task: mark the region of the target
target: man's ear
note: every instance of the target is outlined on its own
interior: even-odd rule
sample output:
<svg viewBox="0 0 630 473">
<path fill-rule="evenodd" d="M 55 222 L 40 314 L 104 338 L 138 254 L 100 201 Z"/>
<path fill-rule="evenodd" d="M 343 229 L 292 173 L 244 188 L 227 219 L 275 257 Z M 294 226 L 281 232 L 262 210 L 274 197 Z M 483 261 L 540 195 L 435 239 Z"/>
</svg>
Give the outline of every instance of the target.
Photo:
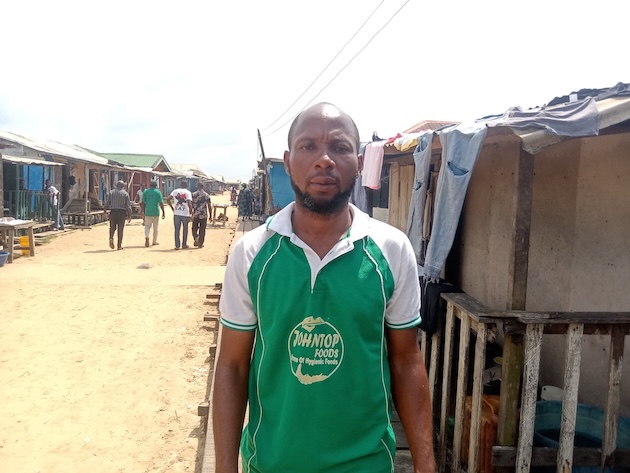
<svg viewBox="0 0 630 473">
<path fill-rule="evenodd" d="M 358 157 L 358 174 L 360 175 L 362 173 L 364 160 L 362 154 L 359 154 Z"/>
<path fill-rule="evenodd" d="M 284 158 L 283 156 L 284 161 L 284 165 L 285 171 L 290 177 L 290 165 L 289 163 L 290 151 L 286 150 L 284 153 Z"/>
</svg>

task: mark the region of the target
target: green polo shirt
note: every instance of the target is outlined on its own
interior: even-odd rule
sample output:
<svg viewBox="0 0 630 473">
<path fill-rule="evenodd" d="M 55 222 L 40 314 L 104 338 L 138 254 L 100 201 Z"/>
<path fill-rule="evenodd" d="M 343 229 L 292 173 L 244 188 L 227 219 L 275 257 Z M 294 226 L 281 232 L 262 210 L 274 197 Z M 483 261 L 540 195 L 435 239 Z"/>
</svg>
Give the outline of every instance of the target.
<svg viewBox="0 0 630 473">
<path fill-rule="evenodd" d="M 163 204 L 163 198 L 161 193 L 158 189 L 154 188 L 147 188 L 143 193 L 142 197 L 142 201 L 145 205 L 145 216 L 150 216 L 152 217 L 160 215 L 160 209 L 159 204 Z"/>
<path fill-rule="evenodd" d="M 292 232 L 291 215 L 293 206 L 289 205 L 266 224 L 242 237 L 236 245 L 228 261 L 221 299 L 221 324 L 232 329 L 256 331 L 249 381 L 249 422 L 243 433 L 241 445 L 244 472 L 305 473 L 333 472 L 392 473 L 394 464 L 395 439 L 392 427 L 391 385 L 385 338 L 385 329 L 406 329 L 419 324 L 419 288 L 415 259 L 411 245 L 403 232 L 375 220 L 353 207 L 353 224 L 345 237 L 322 259 Z"/>
</svg>

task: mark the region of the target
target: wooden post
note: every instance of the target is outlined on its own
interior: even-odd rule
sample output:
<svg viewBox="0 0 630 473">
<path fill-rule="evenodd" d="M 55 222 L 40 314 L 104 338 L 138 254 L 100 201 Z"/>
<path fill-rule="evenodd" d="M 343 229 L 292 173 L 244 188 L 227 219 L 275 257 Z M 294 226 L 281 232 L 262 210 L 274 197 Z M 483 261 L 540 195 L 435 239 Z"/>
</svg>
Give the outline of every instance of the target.
<svg viewBox="0 0 630 473">
<path fill-rule="evenodd" d="M 442 384 L 441 401 L 439 455 L 437 462 L 438 471 L 445 471 L 446 463 L 446 456 L 448 437 L 448 410 L 450 397 L 451 369 L 452 371 L 453 349 L 455 325 L 454 305 L 448 301 L 444 337 L 445 341 L 444 346 L 444 354 Z"/>
<path fill-rule="evenodd" d="M 514 221 L 512 239 L 513 243 L 510 267 L 508 294 L 509 310 L 526 310 L 528 265 L 531 222 L 532 187 L 534 171 L 534 156 L 519 148 L 515 187 L 513 197 Z M 518 411 L 518 404 L 523 366 L 523 335 L 514 331 L 508 331 L 504 338 L 502 375 L 497 443 L 501 446 L 515 446 L 517 441 Z M 509 471 L 512 469 L 501 469 L 501 471 Z"/>
<path fill-rule="evenodd" d="M 480 432 L 482 408 L 483 386 L 482 378 L 484 367 L 486 351 L 487 333 L 488 333 L 487 326 L 483 323 L 476 323 L 476 330 L 477 335 L 474 356 L 474 369 L 471 406 L 471 416 L 469 434 L 468 467 L 468 471 L 474 472 L 478 471 L 479 457 Z"/>
<path fill-rule="evenodd" d="M 517 454 L 516 461 L 516 471 L 530 471 L 533 442 L 538 380 L 539 376 L 540 357 L 544 324 L 528 324 L 526 329 L 525 348 L 526 357 L 521 408 L 520 428 Z"/>
<path fill-rule="evenodd" d="M 461 449 L 463 438 L 463 431 L 465 412 L 465 400 L 467 389 L 468 372 L 469 362 L 470 328 L 470 317 L 465 314 L 460 320 L 459 359 L 457 375 L 457 384 L 455 414 L 455 424 L 453 444 L 453 458 L 452 473 L 459 473 L 461 470 L 460 460 L 461 456 Z"/>
<path fill-rule="evenodd" d="M 608 394 L 605 413 L 602 450 L 602 468 L 610 466 L 611 456 L 615 449 L 617 444 L 618 414 L 620 399 L 620 388 L 622 376 L 625 334 L 623 329 L 618 326 L 612 326 L 611 333 L 609 371 Z"/>
<path fill-rule="evenodd" d="M 572 471 L 574 441 L 577 412 L 578 391 L 579 385 L 582 348 L 582 338 L 584 330 L 584 324 L 572 323 L 568 327 L 565 356 L 564 388 L 562 408 L 562 417 L 560 429 L 560 435 L 557 459 L 557 471 L 568 472 Z"/>
<path fill-rule="evenodd" d="M 84 167 L 85 171 L 84 175 L 85 173 L 84 180 L 85 178 L 84 186 L 85 190 L 84 207 L 84 223 L 83 221 L 84 226 L 88 226 L 88 215 L 89 209 L 88 205 L 89 199 L 89 168 L 86 163 Z"/>
</svg>

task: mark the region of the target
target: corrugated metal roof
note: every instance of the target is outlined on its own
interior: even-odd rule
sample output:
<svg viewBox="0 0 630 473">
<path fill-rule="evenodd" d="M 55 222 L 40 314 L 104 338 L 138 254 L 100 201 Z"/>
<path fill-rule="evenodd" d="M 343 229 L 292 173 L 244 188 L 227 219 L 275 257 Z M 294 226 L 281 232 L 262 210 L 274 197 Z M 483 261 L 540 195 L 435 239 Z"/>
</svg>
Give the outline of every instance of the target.
<svg viewBox="0 0 630 473">
<path fill-rule="evenodd" d="M 111 161 L 117 162 L 126 166 L 134 167 L 155 169 L 163 161 L 168 171 L 170 171 L 171 167 L 168 163 L 163 155 L 151 154 L 116 153 L 102 153 L 98 152 L 98 155 L 106 158 Z"/>
<path fill-rule="evenodd" d="M 49 154 L 102 165 L 108 165 L 107 159 L 95 154 L 75 145 L 69 145 L 46 139 L 29 137 L 6 131 L 0 131 L 0 138 L 10 142 L 14 142 L 26 147 L 31 148 L 45 154 Z"/>
<path fill-rule="evenodd" d="M 31 165 L 60 166 L 63 166 L 64 164 L 40 159 L 25 157 L 19 157 L 2 154 L 2 160 L 5 161 L 14 163 L 18 164 Z"/>
<path fill-rule="evenodd" d="M 150 173 L 154 173 L 153 169 L 149 167 L 128 166 L 126 166 L 124 167 L 127 169 L 131 169 L 129 170 L 136 171 Z"/>
<path fill-rule="evenodd" d="M 204 171 L 196 164 L 172 164 L 171 167 L 174 172 L 180 173 L 185 173 L 185 175 L 188 175 L 202 177 L 209 179 L 213 179 L 210 176 L 206 175 Z"/>
<path fill-rule="evenodd" d="M 584 89 L 571 95 L 577 95 L 580 101 L 592 100 L 596 108 L 597 122 L 599 131 L 630 120 L 630 84 L 619 83 L 615 87 L 608 89 Z M 567 136 L 551 133 L 546 129 L 536 125 L 537 118 L 532 116 L 530 127 L 524 128 L 510 125 L 510 122 L 505 122 L 503 116 L 491 116 L 479 120 L 485 120 L 488 127 L 485 143 L 507 135 L 520 137 L 522 149 L 531 154 L 535 154 L 552 145 L 573 138 L 579 137 L 580 135 Z M 553 105 L 544 106 L 545 113 L 552 113 L 567 103 L 572 98 L 568 95 L 552 100 Z M 441 145 L 438 135 L 448 133 L 459 127 L 465 127 L 471 125 L 464 123 L 436 132 L 433 143 L 433 150 L 441 150 Z M 412 126 L 405 134 L 412 134 L 409 130 L 415 130 L 426 124 L 439 124 L 446 125 L 450 122 L 424 121 Z M 400 152 L 395 149 L 393 144 L 385 146 L 385 155 L 400 156 Z M 593 136 L 589 132 L 581 136 Z M 596 90 L 597 94 L 592 94 L 592 90 Z"/>
<path fill-rule="evenodd" d="M 437 130 L 446 126 L 457 124 L 460 122 L 450 121 L 428 120 L 423 120 L 410 128 L 401 133 L 406 134 L 418 133 L 428 131 Z"/>
</svg>

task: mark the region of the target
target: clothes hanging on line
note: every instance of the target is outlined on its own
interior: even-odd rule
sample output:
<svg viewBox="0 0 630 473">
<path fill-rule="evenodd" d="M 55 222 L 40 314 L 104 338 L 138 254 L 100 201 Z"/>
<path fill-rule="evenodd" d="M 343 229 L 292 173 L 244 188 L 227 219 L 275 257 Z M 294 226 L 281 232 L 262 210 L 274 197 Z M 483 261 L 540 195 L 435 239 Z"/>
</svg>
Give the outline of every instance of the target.
<svg viewBox="0 0 630 473">
<path fill-rule="evenodd" d="M 383 162 L 385 141 L 367 143 L 365 149 L 362 176 L 362 186 L 375 190 L 379 190 L 381 185 L 380 180 Z"/>
</svg>

